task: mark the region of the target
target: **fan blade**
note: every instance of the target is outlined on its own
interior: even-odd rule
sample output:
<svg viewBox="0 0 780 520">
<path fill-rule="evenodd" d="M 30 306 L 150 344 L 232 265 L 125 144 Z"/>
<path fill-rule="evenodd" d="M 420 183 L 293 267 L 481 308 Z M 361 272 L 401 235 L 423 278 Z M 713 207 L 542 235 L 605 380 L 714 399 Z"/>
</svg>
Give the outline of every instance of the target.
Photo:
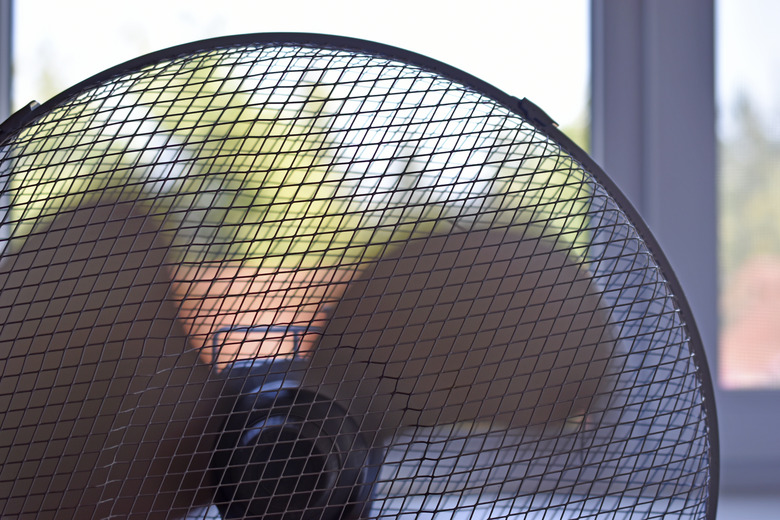
<svg viewBox="0 0 780 520">
<path fill-rule="evenodd" d="M 3 460 L 0 496 L 23 503 L 17 512 L 27 514 L 96 518 L 149 514 L 148 519 L 183 515 L 193 505 L 210 503 L 209 488 L 201 486 L 216 436 L 210 436 L 222 419 L 215 408 L 222 388 L 210 365 L 199 361 L 199 351 L 192 348 L 177 318 L 177 309 L 169 295 L 169 278 L 164 266 L 167 248 L 157 222 L 133 209 L 132 203 L 105 202 L 59 213 L 47 226 L 32 233 L 18 252 L 4 256 L 0 262 L 0 306 L 4 314 L 0 320 L 0 350 L 3 354 L 0 395 L 6 396 L 1 405 L 0 456 Z"/>
<path fill-rule="evenodd" d="M 379 445 L 400 426 L 430 426 L 468 422 L 489 423 L 491 429 L 529 428 L 547 436 L 561 431 L 567 421 L 595 410 L 609 390 L 608 368 L 616 342 L 608 323 L 608 310 L 600 303 L 599 292 L 586 269 L 571 260 L 551 242 L 516 230 L 482 230 L 411 239 L 391 250 L 353 280 L 333 312 L 319 344 L 315 348 L 305 383 L 346 404 L 351 413 L 362 418 L 365 430 L 379 432 Z"/>
</svg>

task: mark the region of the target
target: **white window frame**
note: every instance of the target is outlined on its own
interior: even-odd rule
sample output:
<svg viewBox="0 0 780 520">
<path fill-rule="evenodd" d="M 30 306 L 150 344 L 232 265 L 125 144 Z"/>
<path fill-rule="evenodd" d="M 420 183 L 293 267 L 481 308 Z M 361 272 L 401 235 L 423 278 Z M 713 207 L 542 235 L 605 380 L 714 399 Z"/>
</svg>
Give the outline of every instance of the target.
<svg viewBox="0 0 780 520">
<path fill-rule="evenodd" d="M 780 452 L 777 448 L 777 433 L 780 429 L 777 391 L 727 391 L 717 385 L 718 348 L 717 147 L 715 128 L 715 81 L 714 0 L 591 0 L 592 104 L 591 148 L 593 157 L 624 192 L 644 218 L 671 263 L 693 312 L 704 344 L 715 386 L 720 442 L 721 488 L 725 492 L 776 492 L 780 487 Z"/>
<path fill-rule="evenodd" d="M 0 0 L 0 122 L 4 121 L 10 114 L 12 95 L 12 51 L 13 19 L 12 0 Z"/>
</svg>

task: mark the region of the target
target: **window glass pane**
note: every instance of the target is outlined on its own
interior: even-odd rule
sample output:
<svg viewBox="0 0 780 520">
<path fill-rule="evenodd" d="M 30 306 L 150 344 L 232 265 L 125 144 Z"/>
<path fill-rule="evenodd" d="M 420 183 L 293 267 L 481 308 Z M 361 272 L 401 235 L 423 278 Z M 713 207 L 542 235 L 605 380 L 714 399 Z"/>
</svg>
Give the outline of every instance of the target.
<svg viewBox="0 0 780 520">
<path fill-rule="evenodd" d="M 780 37 L 776 22 L 780 17 L 780 3 L 770 0 L 719 0 L 717 23 L 717 81 L 719 169 L 720 310 L 719 383 L 725 389 L 761 389 L 780 388 Z"/>
<path fill-rule="evenodd" d="M 143 54 L 185 42 L 223 35 L 260 32 L 314 32 L 357 37 L 402 47 L 454 65 L 516 96 L 527 97 L 543 108 L 581 144 L 587 141 L 587 91 L 589 67 L 589 2 L 570 0 L 519 3 L 512 0 L 488 0 L 475 9 L 448 1 L 399 0 L 386 4 L 356 0 L 300 0 L 293 2 L 260 2 L 253 0 L 198 0 L 167 2 L 144 0 L 123 3 L 88 0 L 24 0 L 15 4 L 15 58 L 14 103 L 17 108 L 34 99 L 42 102 L 63 89 L 106 68 Z"/>
</svg>

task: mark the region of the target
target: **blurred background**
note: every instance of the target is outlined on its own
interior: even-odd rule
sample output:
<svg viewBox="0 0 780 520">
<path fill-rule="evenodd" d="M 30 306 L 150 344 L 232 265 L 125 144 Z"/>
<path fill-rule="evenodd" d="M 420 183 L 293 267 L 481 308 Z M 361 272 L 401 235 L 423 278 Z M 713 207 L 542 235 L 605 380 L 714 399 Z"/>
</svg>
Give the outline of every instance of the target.
<svg viewBox="0 0 780 520">
<path fill-rule="evenodd" d="M 719 519 L 775 518 L 780 508 L 780 297 L 780 37 L 775 24 L 780 18 L 780 3 L 773 0 L 585 0 L 441 1 L 399 0 L 387 5 L 350 0 L 278 2 L 240 0 L 136 1 L 124 4 L 92 0 L 0 0 L 0 119 L 33 100 L 43 102 L 64 89 L 107 68 L 137 56 L 182 43 L 223 35 L 259 32 L 317 32 L 362 38 L 402 47 L 456 66 L 515 96 L 529 98 L 551 115 L 568 135 L 594 156 L 647 220 L 676 271 L 694 313 L 707 350 L 716 389 L 721 437 L 722 496 Z"/>
</svg>

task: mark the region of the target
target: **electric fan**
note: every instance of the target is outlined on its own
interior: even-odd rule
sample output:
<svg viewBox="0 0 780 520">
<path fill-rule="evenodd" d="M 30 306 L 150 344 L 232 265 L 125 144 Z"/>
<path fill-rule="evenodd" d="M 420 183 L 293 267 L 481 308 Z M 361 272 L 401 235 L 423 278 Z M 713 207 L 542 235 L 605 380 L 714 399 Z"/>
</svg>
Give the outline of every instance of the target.
<svg viewBox="0 0 780 520">
<path fill-rule="evenodd" d="M 647 229 L 600 169 L 556 128 L 544 112 L 456 69 L 412 53 L 369 42 L 321 35 L 265 34 L 191 43 L 125 63 L 13 116 L 0 127 L 0 250 L 0 513 L 3 518 L 258 518 L 280 520 L 499 518 L 537 519 L 714 518 L 717 484 L 717 445 L 712 390 L 700 341 L 676 281 Z"/>
</svg>

